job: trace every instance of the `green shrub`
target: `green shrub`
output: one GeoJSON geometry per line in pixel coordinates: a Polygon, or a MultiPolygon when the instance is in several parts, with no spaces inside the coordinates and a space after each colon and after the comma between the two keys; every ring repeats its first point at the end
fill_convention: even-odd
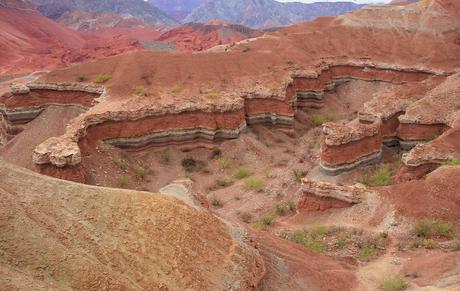
{"type": "Polygon", "coordinates": [[[381,286],[384,291],[397,291],[406,289],[408,286],[408,285],[403,276],[399,275],[397,276],[386,278],[382,281],[381,286]]]}
{"type": "Polygon", "coordinates": [[[266,228],[272,224],[275,218],[272,214],[267,214],[257,220],[252,220],[250,223],[250,225],[257,229],[265,230],[266,228]]]}
{"type": "Polygon", "coordinates": [[[336,118],[334,114],[330,113],[327,113],[323,114],[315,114],[310,117],[310,121],[316,126],[319,126],[327,122],[330,122],[335,120],[336,118]]]}
{"type": "Polygon", "coordinates": [[[104,83],[108,81],[112,78],[111,75],[107,74],[98,74],[93,77],[93,82],[96,83],[104,83]]]}
{"type": "Polygon", "coordinates": [[[143,179],[146,175],[147,174],[147,170],[142,166],[140,164],[136,163],[137,164],[132,165],[132,170],[137,179],[143,179]]]}
{"type": "Polygon", "coordinates": [[[433,225],[436,235],[443,237],[449,237],[452,235],[453,227],[452,223],[439,220],[436,220],[433,225]]]}
{"type": "Polygon", "coordinates": [[[228,187],[234,184],[233,180],[229,179],[231,178],[225,177],[220,177],[216,179],[216,185],[222,187],[228,187]]]}
{"type": "Polygon", "coordinates": [[[425,247],[427,249],[435,249],[437,247],[437,243],[432,239],[424,239],[423,242],[423,247],[425,247]]]}
{"type": "Polygon", "coordinates": [[[244,189],[248,190],[252,190],[261,191],[265,188],[267,184],[266,181],[260,178],[252,177],[254,178],[248,178],[244,181],[243,185],[244,189]]]}
{"type": "Polygon", "coordinates": [[[183,88],[180,84],[176,84],[172,86],[171,89],[171,93],[172,93],[176,94],[181,92],[183,89],[183,88]]]}
{"type": "Polygon", "coordinates": [[[217,98],[219,96],[219,92],[216,90],[214,89],[208,92],[207,93],[207,97],[211,99],[217,98]]]}
{"type": "Polygon", "coordinates": [[[446,161],[442,163],[443,165],[456,166],[460,166],[460,159],[453,159],[455,160],[446,161]]]}
{"type": "Polygon", "coordinates": [[[287,239],[296,243],[301,244],[312,251],[317,252],[319,253],[324,251],[326,247],[326,243],[321,236],[314,235],[309,231],[305,229],[303,230],[297,230],[291,233],[287,234],[287,239]]]}
{"type": "Polygon", "coordinates": [[[129,161],[126,159],[122,158],[118,158],[113,160],[114,162],[121,170],[126,171],[129,167],[129,161]]]}
{"type": "Polygon", "coordinates": [[[392,183],[393,177],[393,172],[390,167],[389,165],[381,165],[375,169],[373,173],[358,180],[361,183],[370,186],[384,186],[389,185],[392,183]]]}
{"type": "Polygon", "coordinates": [[[255,173],[250,169],[242,167],[241,167],[234,173],[234,177],[237,179],[241,179],[249,177],[255,173]]]}
{"type": "Polygon", "coordinates": [[[140,96],[148,96],[151,94],[142,86],[134,86],[132,89],[133,94],[140,96]]]}
{"type": "Polygon", "coordinates": [[[116,178],[116,182],[117,186],[121,188],[121,187],[125,187],[128,183],[129,181],[128,177],[124,176],[121,176],[116,178]]]}
{"type": "Polygon", "coordinates": [[[378,251],[375,245],[371,244],[367,245],[366,245],[361,248],[358,254],[358,259],[362,261],[368,261],[372,258],[375,257],[378,253],[378,251]]]}
{"type": "Polygon", "coordinates": [[[349,237],[348,234],[344,233],[345,234],[341,234],[337,239],[336,244],[339,249],[343,249],[345,246],[349,237]]]}
{"type": "Polygon", "coordinates": [[[225,158],[221,158],[217,161],[219,169],[222,171],[226,169],[230,166],[231,162],[229,159],[225,158]]]}

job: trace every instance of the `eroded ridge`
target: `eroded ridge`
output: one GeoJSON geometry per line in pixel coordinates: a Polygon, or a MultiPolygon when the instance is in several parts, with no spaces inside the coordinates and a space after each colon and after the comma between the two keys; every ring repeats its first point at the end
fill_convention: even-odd
{"type": "MultiPolygon", "coordinates": [[[[430,71],[425,69],[403,68],[381,64],[381,66],[368,62],[351,62],[347,65],[341,62],[320,65],[315,71],[296,71],[289,74],[275,90],[270,90],[262,86],[257,86],[251,91],[242,91],[237,95],[226,93],[216,100],[204,99],[187,99],[174,102],[151,102],[146,105],[136,105],[129,99],[113,101],[108,109],[103,102],[111,97],[97,86],[98,92],[103,91],[103,96],[99,97],[94,107],[71,122],[63,136],[53,137],[36,147],[33,154],[33,161],[39,165],[52,165],[60,168],[80,165],[82,153],[94,146],[97,141],[104,141],[120,148],[139,148],[151,145],[181,144],[188,142],[212,142],[227,139],[237,138],[248,125],[263,123],[292,128],[296,110],[305,107],[305,94],[309,92],[323,92],[341,83],[355,79],[371,81],[380,81],[400,83],[421,81],[433,76],[444,76],[447,72],[430,71]]],[[[387,121],[363,115],[356,122],[356,129],[350,130],[348,125],[334,126],[330,124],[324,127],[325,136],[323,150],[322,167],[330,172],[336,172],[335,165],[341,164],[340,170],[352,168],[359,164],[370,161],[380,156],[383,136],[380,132],[381,127],[394,127],[394,118],[387,121]],[[345,144],[350,148],[355,148],[356,143],[361,143],[358,160],[354,154],[337,156],[345,144]]],[[[63,92],[67,90],[75,91],[74,86],[81,87],[86,85],[58,85],[53,86],[63,92]]],[[[52,89],[53,85],[48,84],[46,88],[52,89]]],[[[29,85],[35,89],[37,85],[29,85]]]]}
{"type": "Polygon", "coordinates": [[[456,140],[456,124],[459,114],[459,73],[448,77],[434,76],[421,82],[409,83],[398,88],[378,93],[368,102],[364,106],[364,110],[359,112],[357,120],[347,123],[328,123],[323,126],[324,137],[321,150],[321,165],[324,170],[334,174],[379,159],[381,155],[383,145],[394,146],[400,146],[404,149],[413,149],[403,157],[405,171],[418,169],[418,176],[422,176],[433,169],[433,165],[456,158],[459,152],[456,140]]]}

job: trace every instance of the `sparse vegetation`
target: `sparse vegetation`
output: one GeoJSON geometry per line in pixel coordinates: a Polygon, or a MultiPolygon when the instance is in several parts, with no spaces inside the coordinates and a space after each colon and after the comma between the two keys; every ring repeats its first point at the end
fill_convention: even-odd
{"type": "Polygon", "coordinates": [[[315,114],[310,117],[310,120],[315,126],[319,126],[327,122],[335,121],[336,117],[333,113],[325,113],[323,114],[315,114]]]}
{"type": "Polygon", "coordinates": [[[442,163],[443,165],[454,166],[460,166],[460,159],[454,159],[452,160],[446,161],[442,163]]]}
{"type": "Polygon", "coordinates": [[[220,157],[222,154],[222,152],[220,148],[215,147],[215,148],[212,149],[211,155],[211,159],[218,157],[220,157]]]}
{"type": "Polygon", "coordinates": [[[293,172],[294,181],[295,181],[300,183],[304,177],[305,177],[307,173],[298,169],[294,169],[293,172]]]}
{"type": "Polygon", "coordinates": [[[222,207],[223,205],[222,201],[220,199],[213,195],[211,195],[208,199],[209,202],[212,206],[217,207],[222,207]]]}
{"type": "Polygon", "coordinates": [[[76,78],[77,81],[80,82],[84,82],[86,80],[85,76],[82,75],[78,75],[76,78]]]}
{"type": "Polygon", "coordinates": [[[250,225],[255,228],[258,229],[262,230],[266,230],[268,226],[270,226],[273,222],[275,218],[276,217],[272,214],[267,214],[258,219],[250,221],[250,225]]]}
{"type": "Polygon", "coordinates": [[[171,89],[171,93],[172,93],[176,94],[181,92],[183,89],[183,88],[180,84],[176,84],[172,86],[171,89]]]}
{"type": "Polygon", "coordinates": [[[254,177],[250,177],[245,180],[243,184],[244,189],[248,190],[252,190],[261,191],[265,188],[267,184],[266,181],[260,178],[254,177]]]}
{"type": "Polygon", "coordinates": [[[395,291],[404,290],[409,286],[402,275],[398,275],[398,276],[389,277],[384,279],[381,284],[381,288],[385,291],[395,291]]]}
{"type": "Polygon", "coordinates": [[[415,226],[413,231],[417,237],[426,238],[439,237],[443,237],[447,238],[451,237],[453,230],[453,224],[439,220],[435,220],[423,219],[416,222],[415,226]]]}
{"type": "Polygon", "coordinates": [[[282,237],[289,240],[303,245],[310,250],[317,252],[323,252],[332,255],[343,257],[354,257],[362,261],[368,261],[377,257],[385,247],[386,239],[380,234],[367,233],[361,230],[355,229],[350,229],[332,226],[320,226],[322,225],[308,229],[304,229],[292,231],[288,231],[282,234],[282,237]]]}
{"type": "Polygon", "coordinates": [[[225,158],[220,158],[219,160],[218,158],[217,165],[218,163],[218,168],[222,171],[223,171],[229,167],[231,163],[231,161],[229,159],[225,158]]]}
{"type": "Polygon", "coordinates": [[[192,159],[194,158],[187,158],[182,160],[181,164],[185,171],[190,172],[203,170],[206,166],[206,162],[205,164],[203,161],[192,159]]]}
{"type": "Polygon", "coordinates": [[[292,60],[288,60],[287,59],[286,64],[290,66],[294,65],[294,62],[292,60]]]}
{"type": "Polygon", "coordinates": [[[171,159],[170,155],[170,151],[168,149],[161,152],[160,156],[160,160],[159,160],[161,164],[165,165],[169,164],[171,159]]]}
{"type": "Polygon", "coordinates": [[[218,177],[215,182],[217,186],[222,187],[228,187],[234,184],[233,180],[227,177],[218,177]]]}
{"type": "Polygon", "coordinates": [[[98,74],[93,77],[93,82],[96,83],[105,83],[111,79],[112,78],[111,75],[107,74],[98,74]]]}
{"type": "Polygon", "coordinates": [[[214,89],[207,92],[207,97],[211,99],[217,98],[219,95],[219,91],[218,91],[214,89]]]}
{"type": "Polygon", "coordinates": [[[123,158],[117,158],[112,161],[121,169],[121,170],[126,171],[129,167],[130,164],[128,160],[123,158]]]}
{"type": "Polygon", "coordinates": [[[393,179],[393,172],[390,166],[386,164],[383,164],[379,166],[370,174],[358,180],[361,183],[370,186],[384,186],[389,185],[392,183],[393,179]]]}
{"type": "Polygon", "coordinates": [[[237,179],[242,179],[247,178],[253,175],[255,173],[250,169],[242,167],[241,167],[234,173],[234,177],[237,179]]]}
{"type": "Polygon", "coordinates": [[[150,95],[150,94],[143,86],[139,85],[140,86],[134,86],[132,89],[133,94],[137,95],[138,96],[145,96],[145,97],[150,95]]]}
{"type": "Polygon", "coordinates": [[[277,215],[282,216],[284,216],[295,211],[296,210],[296,206],[294,201],[290,199],[286,202],[281,203],[277,205],[276,206],[276,211],[277,215]]]}
{"type": "Polygon", "coordinates": [[[128,177],[125,176],[121,176],[116,178],[116,182],[117,186],[121,188],[126,186],[127,185],[129,181],[128,177]]]}
{"type": "Polygon", "coordinates": [[[142,179],[147,175],[147,171],[143,166],[138,163],[136,163],[131,167],[134,174],[137,179],[142,179]]]}

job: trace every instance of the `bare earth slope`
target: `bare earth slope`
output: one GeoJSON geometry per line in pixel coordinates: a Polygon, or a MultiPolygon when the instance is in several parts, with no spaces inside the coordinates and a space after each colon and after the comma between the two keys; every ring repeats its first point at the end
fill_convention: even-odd
{"type": "Polygon", "coordinates": [[[229,226],[207,212],[193,208],[176,199],[150,193],[91,187],[48,178],[0,161],[0,212],[1,230],[0,287],[11,290],[17,288],[32,290],[44,289],[107,290],[247,290],[255,287],[263,272],[263,262],[254,249],[232,238],[229,226]]]}

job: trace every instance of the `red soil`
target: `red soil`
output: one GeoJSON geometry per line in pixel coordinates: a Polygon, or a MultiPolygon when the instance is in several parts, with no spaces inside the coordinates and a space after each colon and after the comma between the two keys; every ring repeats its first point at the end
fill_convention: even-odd
{"type": "Polygon", "coordinates": [[[90,59],[104,57],[141,48],[136,42],[125,36],[110,36],[96,39],[93,35],[80,34],[56,23],[37,12],[32,5],[27,8],[18,8],[17,1],[3,1],[0,6],[0,39],[1,37],[0,48],[2,52],[0,56],[0,75],[56,68],[65,65],[90,59]]]}
{"type": "Polygon", "coordinates": [[[346,202],[331,198],[327,197],[319,197],[315,195],[303,194],[297,204],[297,209],[300,211],[322,211],[333,208],[344,208],[352,206],[352,204],[346,202]]]}
{"type": "Polygon", "coordinates": [[[441,167],[429,174],[425,180],[419,180],[407,182],[387,187],[379,190],[383,196],[389,199],[399,213],[404,216],[418,219],[425,218],[442,219],[452,221],[460,221],[460,167],[441,167]]]}
{"type": "Polygon", "coordinates": [[[337,290],[343,291],[348,290],[356,290],[357,284],[357,279],[355,274],[356,268],[344,260],[335,259],[309,251],[303,246],[274,236],[267,232],[260,232],[252,231],[250,235],[251,239],[257,243],[257,247],[264,260],[266,268],[266,274],[262,281],[260,286],[262,290],[337,290]]]}

